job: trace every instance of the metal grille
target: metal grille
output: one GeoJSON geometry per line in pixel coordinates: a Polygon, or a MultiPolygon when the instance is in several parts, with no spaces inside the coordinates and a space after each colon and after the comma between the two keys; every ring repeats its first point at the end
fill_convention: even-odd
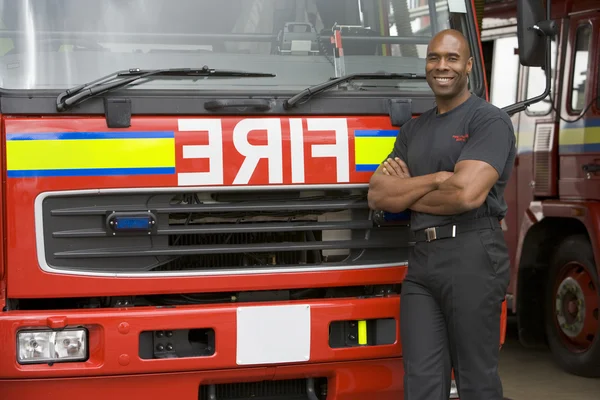
{"type": "Polygon", "coordinates": [[[536,195],[551,195],[552,193],[553,180],[552,165],[552,155],[554,131],[554,124],[540,124],[536,126],[534,149],[534,171],[535,191],[536,195]]]}
{"type": "Polygon", "coordinates": [[[281,267],[380,264],[406,260],[406,252],[403,248],[408,242],[408,228],[404,226],[380,227],[374,224],[367,202],[367,188],[352,189],[216,192],[185,193],[179,192],[61,196],[46,198],[43,202],[44,245],[47,263],[53,268],[77,271],[124,272],[205,271],[281,267]],[[147,215],[153,217],[152,229],[126,232],[118,231],[108,222],[115,213],[119,215],[147,215]]]}
{"type": "Polygon", "coordinates": [[[249,399],[256,400],[320,400],[325,398],[326,394],[326,378],[315,380],[299,379],[237,383],[210,385],[203,385],[200,387],[199,400],[245,400],[249,399]],[[311,393],[307,390],[310,385],[311,393]]]}

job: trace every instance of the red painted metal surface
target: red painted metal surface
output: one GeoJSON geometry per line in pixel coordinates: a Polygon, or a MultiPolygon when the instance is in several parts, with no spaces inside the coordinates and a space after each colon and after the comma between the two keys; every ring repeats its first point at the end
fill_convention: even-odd
{"type": "Polygon", "coordinates": [[[76,378],[72,379],[64,378],[8,380],[0,380],[0,398],[9,400],[26,399],[62,400],[66,397],[83,398],[87,400],[126,399],[198,399],[199,385],[274,379],[294,379],[308,377],[329,377],[327,400],[363,400],[367,398],[381,400],[397,400],[403,398],[403,369],[402,360],[398,358],[377,360],[363,360],[356,362],[341,362],[295,366],[282,366],[263,368],[248,368],[236,370],[217,370],[197,372],[183,372],[156,374],[76,378]]]}
{"type": "MultiPolygon", "coordinates": [[[[236,311],[239,305],[206,305],[202,306],[180,306],[171,308],[139,307],[132,309],[94,310],[27,312],[6,312],[0,320],[0,369],[3,378],[44,378],[73,377],[209,370],[218,370],[236,368],[236,311]],[[89,361],[38,365],[21,365],[17,364],[15,340],[17,331],[24,328],[49,327],[58,318],[64,318],[69,326],[85,326],[89,331],[89,361]],[[138,356],[139,334],[144,331],[185,329],[197,329],[212,328],[215,332],[215,354],[209,357],[143,360],[138,356]],[[128,360],[125,366],[122,359],[128,360]]],[[[273,302],[268,305],[297,304],[306,304],[311,306],[311,339],[310,364],[394,357],[400,357],[402,352],[400,340],[390,345],[333,349],[329,347],[329,326],[332,321],[386,318],[394,318],[399,333],[399,295],[387,298],[324,300],[301,302],[273,302]]],[[[245,302],[244,306],[265,305],[245,302]]]]}
{"type": "MultiPolygon", "coordinates": [[[[5,208],[5,198],[4,185],[0,185],[0,310],[4,309],[6,302],[6,255],[5,251],[6,247],[6,237],[5,233],[6,231],[5,208]]],[[[3,123],[0,123],[0,158],[3,162],[0,165],[0,176],[5,177],[6,162],[3,160],[6,160],[5,143],[5,135],[3,123]]],[[[2,121],[2,115],[0,112],[0,121],[2,121]]]]}
{"type": "MultiPolygon", "coordinates": [[[[19,272],[8,275],[8,296],[18,298],[40,298],[48,296],[106,296],[124,294],[177,293],[196,292],[200,289],[205,292],[272,289],[276,287],[297,288],[327,285],[331,286],[396,283],[404,279],[405,267],[357,271],[343,271],[304,273],[282,273],[275,275],[266,275],[214,277],[139,278],[117,279],[110,277],[87,277],[48,273],[41,270],[37,259],[35,237],[34,204],[36,197],[41,193],[50,191],[119,188],[178,187],[177,174],[149,176],[74,177],[11,178],[6,181],[7,209],[7,224],[12,227],[7,233],[7,269],[19,272]]],[[[176,172],[205,172],[208,164],[198,164],[182,158],[182,146],[191,144],[206,145],[206,137],[195,132],[178,132],[178,118],[132,117],[132,126],[127,131],[175,131],[176,172]]],[[[34,119],[14,118],[5,121],[7,133],[106,131],[105,118],[54,118],[34,119]]],[[[315,158],[311,156],[310,145],[335,143],[335,131],[307,131],[307,120],[303,119],[305,142],[304,160],[305,184],[337,184],[336,158],[315,158]]],[[[379,117],[347,118],[348,136],[349,183],[368,184],[371,172],[356,172],[354,168],[354,129],[391,129],[389,118],[379,117]]],[[[235,125],[245,119],[237,117],[223,118],[224,186],[231,186],[244,158],[234,148],[232,136],[235,125]]],[[[281,118],[283,145],[283,172],[284,184],[291,184],[291,168],[289,118],[281,118]]],[[[269,185],[269,175],[266,160],[261,160],[250,181],[250,185],[269,185]]],[[[252,140],[259,144],[266,138],[257,131],[252,140]]]]}

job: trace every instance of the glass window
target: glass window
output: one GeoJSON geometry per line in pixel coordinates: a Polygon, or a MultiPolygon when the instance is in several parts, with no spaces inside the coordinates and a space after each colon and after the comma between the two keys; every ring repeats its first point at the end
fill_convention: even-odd
{"type": "Polygon", "coordinates": [[[582,25],[577,30],[575,45],[575,50],[573,68],[571,77],[572,81],[571,92],[571,109],[575,112],[581,112],[586,106],[585,92],[588,70],[588,58],[590,50],[590,46],[592,29],[590,25],[582,25]]]}
{"type": "Polygon", "coordinates": [[[495,41],[494,47],[492,71],[490,85],[490,102],[500,108],[513,104],[517,102],[517,89],[520,63],[518,54],[515,54],[515,49],[518,48],[518,40],[516,36],[511,36],[497,39],[495,41]]]}
{"type": "MultiPolygon", "coordinates": [[[[411,72],[424,73],[426,47],[433,34],[450,27],[450,20],[458,14],[449,12],[448,0],[126,0],[0,0],[0,14],[5,24],[0,30],[0,38],[9,39],[15,45],[0,56],[0,65],[8,66],[0,75],[0,87],[14,89],[63,89],[94,80],[119,70],[169,68],[217,68],[275,73],[275,78],[189,79],[154,79],[136,87],[140,89],[203,89],[244,91],[260,89],[273,93],[277,91],[297,91],[343,73],[370,72],[411,72]],[[341,31],[343,57],[336,59],[331,38],[336,25],[341,31]]],[[[403,81],[366,82],[362,88],[368,90],[375,85],[393,90],[399,87],[430,92],[426,81],[403,81]]],[[[455,4],[467,0],[451,0],[452,10],[466,9],[455,4]]]]}

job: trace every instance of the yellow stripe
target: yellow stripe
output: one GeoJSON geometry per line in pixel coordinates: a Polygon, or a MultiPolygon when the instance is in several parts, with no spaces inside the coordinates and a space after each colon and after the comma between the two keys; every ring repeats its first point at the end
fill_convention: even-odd
{"type": "Polygon", "coordinates": [[[355,162],[357,165],[364,164],[379,164],[390,154],[393,149],[396,138],[394,137],[355,137],[355,162]]]}
{"type": "Polygon", "coordinates": [[[367,327],[366,322],[365,320],[361,320],[359,321],[358,322],[358,344],[361,345],[366,345],[367,343],[367,327]]]}
{"type": "Polygon", "coordinates": [[[133,168],[156,167],[175,167],[175,161],[174,138],[153,138],[151,139],[116,139],[94,140],[27,140],[7,141],[7,170],[77,169],[82,168],[133,168]]]}
{"type": "Polygon", "coordinates": [[[559,143],[562,145],[572,145],[591,144],[595,144],[600,143],[600,127],[589,127],[585,128],[564,128],[560,130],[559,143]]]}

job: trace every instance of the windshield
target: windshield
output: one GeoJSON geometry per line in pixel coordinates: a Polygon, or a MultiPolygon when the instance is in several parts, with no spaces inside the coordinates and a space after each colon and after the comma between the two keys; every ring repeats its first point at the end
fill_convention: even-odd
{"type": "MultiPolygon", "coordinates": [[[[0,0],[0,87],[7,89],[64,89],[88,82],[116,71],[129,69],[198,68],[232,69],[276,74],[275,78],[200,78],[162,77],[136,86],[137,89],[211,89],[216,90],[285,92],[296,91],[343,74],[379,72],[397,73],[402,72],[424,73],[426,46],[433,33],[450,27],[451,12],[465,13],[465,0],[151,0],[0,0]]],[[[425,80],[403,81],[377,82],[380,90],[381,85],[429,91],[425,80]]],[[[364,82],[366,88],[374,83],[364,82]]]]}

